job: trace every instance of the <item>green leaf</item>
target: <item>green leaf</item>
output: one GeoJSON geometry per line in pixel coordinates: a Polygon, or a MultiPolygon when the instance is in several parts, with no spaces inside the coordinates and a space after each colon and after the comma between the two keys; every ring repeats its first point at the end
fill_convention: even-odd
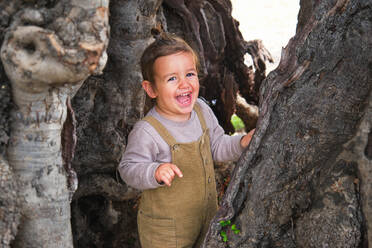
{"type": "Polygon", "coordinates": [[[243,121],[235,114],[234,113],[231,117],[231,122],[236,132],[237,131],[244,129],[245,126],[243,121]]]}
{"type": "Polygon", "coordinates": [[[223,220],[218,223],[223,227],[224,227],[231,224],[231,221],[230,220],[226,221],[223,221],[223,220]]]}
{"type": "Polygon", "coordinates": [[[240,232],[239,228],[238,230],[235,224],[234,223],[231,227],[231,229],[235,234],[239,234],[240,232]]]}
{"type": "Polygon", "coordinates": [[[223,242],[227,242],[228,238],[227,240],[227,235],[225,231],[221,231],[221,234],[220,232],[222,239],[223,237],[223,242]]]}

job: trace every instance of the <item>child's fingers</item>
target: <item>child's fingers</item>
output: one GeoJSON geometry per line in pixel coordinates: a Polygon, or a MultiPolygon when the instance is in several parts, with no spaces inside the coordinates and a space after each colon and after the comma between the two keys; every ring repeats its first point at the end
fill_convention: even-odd
{"type": "Polygon", "coordinates": [[[167,166],[162,170],[161,175],[161,181],[163,181],[167,186],[171,186],[171,182],[172,182],[175,175],[175,174],[172,169],[170,165],[168,166],[167,166]]]}
{"type": "Polygon", "coordinates": [[[165,178],[169,180],[170,181],[172,180],[174,176],[174,172],[170,169],[166,168],[162,173],[163,178],[165,178]]]}
{"type": "Polygon", "coordinates": [[[171,186],[171,182],[172,182],[176,174],[180,177],[183,177],[183,175],[179,168],[175,165],[170,163],[166,163],[159,166],[155,173],[155,177],[158,182],[162,182],[168,186],[171,186]]]}
{"type": "Polygon", "coordinates": [[[249,131],[251,132],[247,133],[251,136],[253,136],[254,133],[256,128],[255,128],[249,131]]]}
{"type": "Polygon", "coordinates": [[[244,148],[248,146],[251,141],[253,135],[255,131],[255,129],[252,129],[249,133],[242,137],[240,142],[242,147],[244,147],[244,148]]]}
{"type": "Polygon", "coordinates": [[[183,175],[181,171],[176,165],[172,164],[171,163],[171,168],[174,172],[175,173],[180,177],[183,177],[183,175]]]}
{"type": "Polygon", "coordinates": [[[163,179],[160,181],[164,182],[164,184],[168,185],[166,186],[171,186],[171,181],[173,181],[166,176],[165,176],[161,178],[163,179]]]}

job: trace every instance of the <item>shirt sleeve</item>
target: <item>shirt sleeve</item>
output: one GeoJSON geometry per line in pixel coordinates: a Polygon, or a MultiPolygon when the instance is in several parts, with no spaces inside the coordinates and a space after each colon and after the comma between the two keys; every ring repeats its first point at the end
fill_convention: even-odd
{"type": "Polygon", "coordinates": [[[207,125],[209,129],[211,148],[212,156],[214,161],[219,162],[223,162],[234,161],[238,160],[242,153],[244,149],[240,144],[240,140],[245,135],[237,135],[231,136],[226,134],[223,128],[219,125],[218,121],[211,108],[204,102],[200,100],[199,103],[202,109],[207,125]]]}
{"type": "Polygon", "coordinates": [[[155,180],[155,172],[161,163],[155,161],[159,150],[157,144],[149,132],[146,130],[144,121],[139,121],[134,127],[128,136],[128,140],[126,148],[118,167],[119,172],[123,180],[130,186],[137,189],[142,190],[156,188],[162,186],[155,180]]]}

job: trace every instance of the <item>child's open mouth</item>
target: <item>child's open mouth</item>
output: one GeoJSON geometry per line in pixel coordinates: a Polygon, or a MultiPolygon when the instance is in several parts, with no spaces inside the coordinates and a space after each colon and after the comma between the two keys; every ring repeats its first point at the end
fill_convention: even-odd
{"type": "Polygon", "coordinates": [[[192,93],[190,92],[186,92],[188,93],[184,93],[176,96],[177,101],[182,105],[187,105],[191,103],[192,97],[192,93]]]}

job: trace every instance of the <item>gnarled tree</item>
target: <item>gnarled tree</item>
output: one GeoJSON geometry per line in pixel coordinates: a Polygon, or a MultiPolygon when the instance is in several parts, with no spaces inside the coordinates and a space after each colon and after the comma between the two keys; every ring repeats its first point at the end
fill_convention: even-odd
{"type": "Polygon", "coordinates": [[[1,48],[1,58],[7,77],[11,80],[12,98],[15,105],[11,112],[11,133],[7,151],[7,159],[19,185],[20,212],[22,216],[17,235],[12,247],[73,247],[70,220],[70,203],[71,197],[77,186],[77,177],[70,165],[73,157],[74,144],[73,119],[70,100],[88,76],[102,71],[107,59],[105,52],[108,42],[108,1],[67,1],[35,3],[31,1],[12,1],[2,10],[12,17],[1,48]],[[68,115],[71,126],[67,125],[62,134],[62,128],[68,115]]]}
{"type": "Polygon", "coordinates": [[[338,1],[302,1],[297,32],[283,51],[281,61],[277,69],[268,75],[262,86],[259,109],[260,115],[253,141],[238,163],[221,207],[211,226],[203,247],[367,247],[371,236],[367,237],[366,220],[371,220],[371,208],[367,198],[370,193],[370,169],[371,161],[367,143],[372,124],[371,112],[372,60],[372,2],[360,0],[340,0],[338,1]],[[230,220],[241,231],[237,235],[219,224],[220,220],[230,220]],[[221,231],[227,231],[228,241],[224,243],[219,235],[221,231]]]}

